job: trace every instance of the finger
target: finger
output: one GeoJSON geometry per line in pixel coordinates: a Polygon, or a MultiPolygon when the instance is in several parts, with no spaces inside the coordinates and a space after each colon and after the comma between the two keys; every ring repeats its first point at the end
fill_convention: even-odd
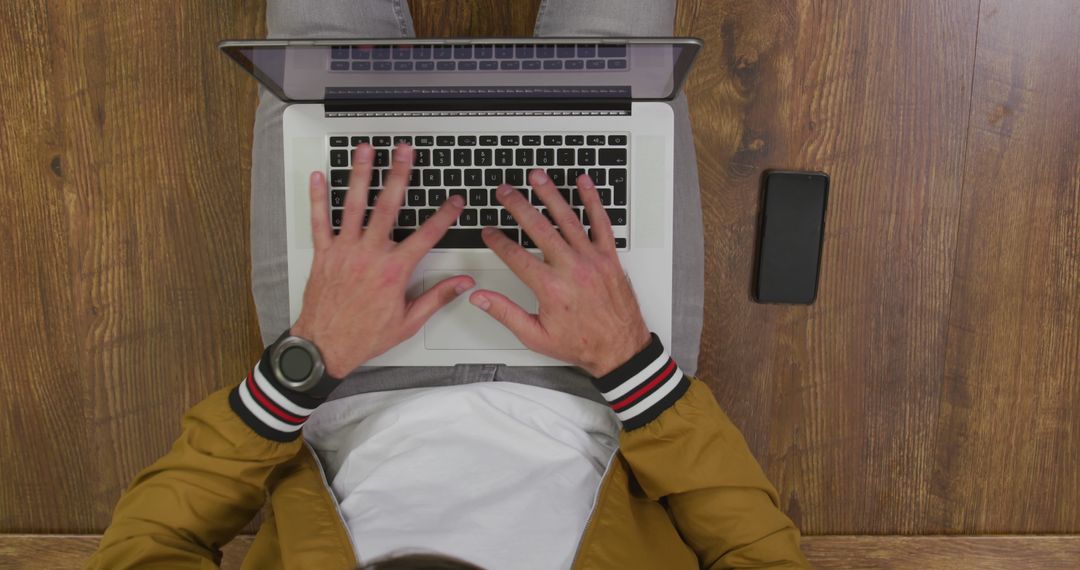
{"type": "Polygon", "coordinates": [[[332,242],[332,232],[330,226],[326,178],[322,172],[316,171],[311,173],[310,180],[311,224],[313,242],[316,250],[320,251],[326,249],[332,242]]]}
{"type": "Polygon", "coordinates": [[[371,239],[389,241],[389,234],[395,224],[398,213],[403,203],[413,161],[413,152],[411,147],[405,144],[399,144],[393,151],[392,165],[369,221],[367,233],[371,234],[371,239]]]}
{"type": "Polygon", "coordinates": [[[496,195],[501,204],[508,210],[521,227],[537,245],[548,259],[554,259],[570,251],[570,247],[552,224],[518,192],[508,185],[503,185],[498,188],[496,195]]]}
{"type": "Polygon", "coordinates": [[[415,264],[434,247],[460,215],[465,205],[465,201],[461,196],[453,195],[420,228],[401,243],[398,248],[415,264]]]}
{"type": "Polygon", "coordinates": [[[476,285],[474,279],[467,275],[460,275],[444,279],[408,304],[405,316],[405,324],[408,331],[418,331],[429,319],[434,313],[451,302],[464,292],[476,285]]]}
{"type": "Polygon", "coordinates": [[[475,306],[483,310],[509,330],[527,347],[535,350],[541,348],[544,344],[543,339],[547,336],[536,315],[527,312],[521,307],[500,293],[488,290],[478,290],[470,295],[469,301],[475,306]]]}
{"type": "Polygon", "coordinates": [[[481,232],[481,236],[484,242],[507,266],[523,282],[536,292],[543,273],[548,270],[546,264],[537,258],[515,242],[509,239],[503,232],[486,226],[481,232]]]}
{"type": "Polygon", "coordinates": [[[553,182],[543,169],[535,169],[530,174],[531,181],[533,188],[547,208],[550,215],[558,226],[560,232],[565,240],[575,247],[582,247],[589,244],[589,239],[576,211],[566,202],[553,182]]]}
{"type": "Polygon", "coordinates": [[[597,189],[589,176],[583,174],[577,178],[578,191],[588,216],[593,243],[604,252],[616,252],[612,227],[609,218],[602,205],[597,189]]]}
{"type": "Polygon", "coordinates": [[[350,176],[349,189],[346,194],[345,207],[340,235],[351,241],[357,240],[362,233],[362,223],[371,176],[373,149],[370,145],[365,143],[357,147],[353,156],[352,170],[350,176]]]}

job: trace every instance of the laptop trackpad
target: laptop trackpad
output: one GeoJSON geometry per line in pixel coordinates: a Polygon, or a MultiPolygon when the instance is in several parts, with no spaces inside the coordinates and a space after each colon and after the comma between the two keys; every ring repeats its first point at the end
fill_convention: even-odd
{"type": "MultiPolygon", "coordinates": [[[[471,291],[462,295],[431,317],[424,329],[424,341],[426,349],[526,349],[513,334],[494,319],[468,301],[471,291]]],[[[478,289],[487,289],[501,293],[529,312],[537,311],[537,302],[531,290],[509,270],[496,269],[491,270],[426,271],[423,276],[423,291],[427,290],[445,278],[460,274],[468,274],[475,279],[478,289]]]]}

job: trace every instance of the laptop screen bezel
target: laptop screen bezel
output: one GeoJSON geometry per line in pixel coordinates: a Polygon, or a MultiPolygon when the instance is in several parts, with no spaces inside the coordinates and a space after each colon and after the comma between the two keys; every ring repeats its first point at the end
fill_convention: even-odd
{"type": "Polygon", "coordinates": [[[451,46],[495,44],[571,44],[644,45],[679,45],[679,58],[671,72],[674,79],[672,91],[666,97],[652,98],[632,97],[631,101],[670,101],[678,94],[685,82],[694,62],[704,43],[700,38],[689,37],[511,37],[507,38],[442,38],[426,39],[404,38],[349,38],[230,40],[223,40],[218,43],[218,48],[282,101],[292,104],[325,104],[327,99],[295,99],[287,96],[281,85],[263,73],[244,55],[243,50],[264,47],[297,47],[330,46],[357,44],[377,46],[406,44],[413,45],[447,45],[451,46]]]}

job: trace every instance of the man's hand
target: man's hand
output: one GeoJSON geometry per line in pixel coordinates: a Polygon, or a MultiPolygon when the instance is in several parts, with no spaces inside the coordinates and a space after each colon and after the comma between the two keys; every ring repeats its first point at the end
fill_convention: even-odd
{"type": "Polygon", "coordinates": [[[470,302],[487,312],[514,333],[523,344],[532,350],[579,366],[595,377],[601,377],[624,363],[648,345],[651,339],[628,279],[618,259],[609,218],[604,210],[595,186],[587,174],[577,178],[577,186],[591,225],[592,240],[576,215],[543,170],[534,170],[529,174],[533,189],[547,207],[557,229],[518,192],[508,185],[499,186],[497,198],[544,253],[541,261],[497,230],[486,227],[482,234],[484,241],[535,294],[539,302],[538,314],[530,314],[505,296],[490,290],[479,290],[470,295],[470,302]]]}
{"type": "Polygon", "coordinates": [[[414,153],[408,145],[400,145],[394,150],[392,168],[365,229],[361,226],[367,202],[372,166],[373,148],[365,143],[355,150],[349,190],[346,195],[340,234],[334,238],[330,227],[326,181],[322,172],[313,172],[310,179],[311,223],[315,253],[304,295],[302,312],[291,330],[291,334],[310,340],[318,347],[329,375],[341,379],[358,366],[416,334],[433,313],[476,284],[470,276],[460,275],[445,279],[411,302],[405,296],[406,285],[417,264],[442,237],[461,213],[465,201],[454,195],[413,234],[399,244],[392,242],[390,235],[404,198],[414,153]]]}

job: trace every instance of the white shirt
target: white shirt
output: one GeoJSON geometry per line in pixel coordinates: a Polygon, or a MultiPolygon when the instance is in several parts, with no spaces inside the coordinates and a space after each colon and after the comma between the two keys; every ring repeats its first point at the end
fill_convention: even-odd
{"type": "Polygon", "coordinates": [[[563,392],[507,382],[482,382],[455,386],[401,390],[356,395],[321,405],[304,429],[304,435],[321,459],[362,563],[393,552],[420,551],[449,554],[486,568],[545,569],[570,568],[607,465],[616,450],[621,424],[609,407],[563,392]]]}

